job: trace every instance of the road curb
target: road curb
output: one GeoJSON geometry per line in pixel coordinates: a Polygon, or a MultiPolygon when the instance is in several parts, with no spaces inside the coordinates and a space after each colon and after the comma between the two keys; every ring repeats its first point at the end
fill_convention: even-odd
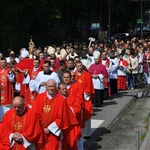
{"type": "Polygon", "coordinates": [[[137,92],[134,96],[133,94],[133,98],[129,101],[129,104],[128,102],[126,106],[125,104],[125,106],[122,110],[118,115],[117,117],[116,115],[116,117],[113,122],[112,121],[108,127],[108,129],[111,129],[114,124],[118,121],[125,112],[128,107],[139,97],[137,97],[138,95],[139,90],[138,92],[137,90],[137,92]]]}
{"type": "MultiPolygon", "coordinates": [[[[84,148],[87,150],[91,150],[91,148],[93,144],[93,143],[97,141],[99,137],[106,133],[109,133],[111,128],[112,128],[112,127],[120,118],[128,107],[138,98],[138,94],[139,90],[138,90],[134,93],[136,94],[130,95],[131,97],[131,99],[123,108],[116,116],[112,122],[109,122],[111,123],[107,125],[109,126],[104,127],[100,127],[95,130],[91,135],[89,139],[87,139],[84,143],[84,148]]],[[[123,95],[126,96],[128,95],[123,95]]],[[[116,97],[117,99],[117,96],[116,97]]]]}
{"type": "Polygon", "coordinates": [[[149,145],[149,136],[147,131],[146,137],[145,137],[143,142],[142,143],[141,148],[140,146],[140,150],[150,150],[148,149],[149,145]]]}

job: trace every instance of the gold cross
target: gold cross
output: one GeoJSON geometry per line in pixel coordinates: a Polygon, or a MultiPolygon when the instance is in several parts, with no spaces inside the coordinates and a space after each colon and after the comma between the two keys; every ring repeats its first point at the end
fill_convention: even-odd
{"type": "Polygon", "coordinates": [[[14,125],[15,130],[18,131],[22,128],[22,126],[21,122],[16,122],[14,125]]]}
{"type": "Polygon", "coordinates": [[[43,111],[48,112],[50,112],[51,108],[49,105],[46,105],[43,107],[43,111]]]}

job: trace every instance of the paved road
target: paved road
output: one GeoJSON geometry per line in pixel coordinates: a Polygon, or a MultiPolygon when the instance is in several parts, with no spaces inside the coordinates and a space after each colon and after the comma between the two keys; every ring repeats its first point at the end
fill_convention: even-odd
{"type": "MultiPolygon", "coordinates": [[[[92,126],[91,134],[90,138],[85,140],[84,145],[85,150],[93,150],[93,143],[97,141],[101,134],[102,135],[104,133],[109,133],[112,131],[110,130],[113,124],[119,119],[122,114],[133,101],[137,98],[139,91],[143,91],[150,87],[150,86],[146,86],[145,88],[142,84],[140,85],[139,85],[138,89],[124,91],[120,91],[118,95],[117,96],[112,98],[113,99],[105,100],[104,103],[104,107],[100,108],[94,108],[94,113],[92,117],[91,128],[92,126]]],[[[101,145],[100,147],[97,149],[101,149],[101,145]]]]}

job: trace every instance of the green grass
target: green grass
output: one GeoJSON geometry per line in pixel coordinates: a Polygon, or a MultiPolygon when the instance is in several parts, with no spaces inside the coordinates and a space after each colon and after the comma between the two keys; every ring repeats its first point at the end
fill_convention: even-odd
{"type": "Polygon", "coordinates": [[[147,117],[144,119],[144,123],[147,124],[145,126],[145,128],[148,132],[148,128],[149,124],[148,126],[149,122],[149,117],[147,117]]]}
{"type": "Polygon", "coordinates": [[[149,126],[149,117],[147,116],[144,120],[146,132],[140,134],[140,141],[143,142],[147,133],[149,126]]]}
{"type": "Polygon", "coordinates": [[[141,134],[140,137],[140,141],[143,142],[146,136],[147,132],[145,132],[141,134]]]}

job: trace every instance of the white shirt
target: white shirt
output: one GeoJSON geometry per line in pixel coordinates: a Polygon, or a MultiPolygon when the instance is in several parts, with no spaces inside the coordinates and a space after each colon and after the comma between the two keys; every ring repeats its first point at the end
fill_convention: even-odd
{"type": "Polygon", "coordinates": [[[60,82],[59,78],[57,74],[58,73],[52,72],[51,75],[44,74],[44,71],[40,71],[37,75],[38,76],[34,79],[36,80],[31,80],[29,86],[31,91],[37,91],[38,93],[42,93],[46,91],[46,86],[41,86],[39,85],[43,82],[47,82],[50,78],[51,79],[55,80],[57,86],[60,82]]]}

